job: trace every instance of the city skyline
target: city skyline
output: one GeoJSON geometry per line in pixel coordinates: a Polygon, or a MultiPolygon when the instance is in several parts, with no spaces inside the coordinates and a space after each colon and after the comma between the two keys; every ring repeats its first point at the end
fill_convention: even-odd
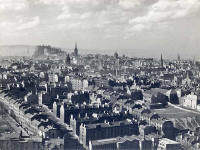
{"type": "MultiPolygon", "coordinates": [[[[180,53],[174,54],[172,55],[174,56],[165,55],[167,54],[166,51],[162,51],[159,53],[150,55],[145,53],[144,52],[141,56],[141,52],[138,52],[136,53],[137,50],[139,51],[143,51],[145,49],[123,49],[86,49],[78,48],[80,54],[83,55],[90,55],[88,54],[97,55],[114,55],[116,52],[119,56],[123,57],[124,56],[134,58],[151,58],[155,59],[160,60],[160,56],[163,55],[165,60],[180,60],[180,59],[184,60],[199,61],[198,57],[194,56],[187,56],[183,57],[180,53]],[[130,53],[126,53],[126,51],[131,51],[130,53]]],[[[0,56],[33,56],[34,52],[37,50],[37,46],[40,46],[38,45],[34,45],[36,46],[30,45],[0,45],[0,50],[1,54],[0,56]]],[[[65,47],[57,47],[53,45],[45,44],[41,44],[41,46],[44,45],[49,46],[60,49],[68,54],[73,54],[74,52],[74,47],[67,48],[65,47]]],[[[74,43],[77,44],[77,43],[78,42],[74,43]]]]}
{"type": "Polygon", "coordinates": [[[200,11],[200,4],[199,0],[187,0],[183,1],[177,0],[133,0],[112,0],[108,1],[90,0],[57,0],[56,2],[52,0],[38,0],[34,1],[20,0],[8,0],[0,2],[0,24],[1,30],[0,41],[0,45],[16,45],[20,44],[29,45],[34,45],[47,44],[58,47],[65,48],[74,48],[74,44],[77,40],[79,49],[92,50],[87,53],[106,53],[113,54],[116,50],[120,55],[124,54],[134,57],[155,57],[159,59],[161,52],[165,58],[177,58],[178,52],[182,58],[194,58],[199,59],[200,55],[199,50],[200,44],[198,41],[200,35],[198,28],[200,25],[200,20],[198,15],[200,11]]]}
{"type": "Polygon", "coordinates": [[[73,51],[69,54],[58,48],[47,45],[41,45],[36,47],[33,57],[1,57],[0,62],[0,127],[1,133],[0,144],[0,148],[4,150],[29,150],[51,149],[66,150],[70,149],[91,150],[101,149],[104,150],[111,149],[122,150],[127,149],[148,150],[195,150],[200,149],[200,137],[199,133],[200,123],[200,62],[181,59],[179,54],[176,60],[165,60],[164,54],[160,54],[160,60],[138,58],[122,57],[116,52],[111,55],[81,55],[79,45],[75,43],[73,51]]]}
{"type": "Polygon", "coordinates": [[[0,0],[0,150],[137,150],[200,150],[200,41],[200,15],[200,0],[0,0]]]}

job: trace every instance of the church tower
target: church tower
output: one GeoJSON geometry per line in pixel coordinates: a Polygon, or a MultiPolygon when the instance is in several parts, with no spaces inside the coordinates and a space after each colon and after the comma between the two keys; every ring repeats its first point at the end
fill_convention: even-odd
{"type": "Polygon", "coordinates": [[[161,68],[163,68],[164,67],[163,62],[162,53],[161,55],[161,60],[160,58],[161,68]]]}
{"type": "Polygon", "coordinates": [[[71,64],[71,60],[69,54],[68,54],[66,58],[66,65],[70,65],[71,64]]]}
{"type": "Polygon", "coordinates": [[[75,43],[74,55],[77,56],[78,56],[78,54],[77,43],[75,43]]]}
{"type": "Polygon", "coordinates": [[[118,53],[116,51],[114,54],[115,59],[118,59],[118,53]]]}
{"type": "Polygon", "coordinates": [[[177,59],[179,62],[181,60],[180,55],[178,52],[177,59]]]}

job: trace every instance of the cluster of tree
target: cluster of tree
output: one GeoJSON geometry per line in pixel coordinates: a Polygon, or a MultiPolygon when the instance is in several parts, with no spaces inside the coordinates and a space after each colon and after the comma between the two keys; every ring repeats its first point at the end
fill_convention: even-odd
{"type": "Polygon", "coordinates": [[[174,90],[172,90],[170,94],[170,98],[169,99],[170,103],[175,104],[179,104],[179,99],[176,91],[174,90]]]}
{"type": "Polygon", "coordinates": [[[176,127],[175,129],[172,121],[167,121],[163,123],[162,127],[163,137],[173,140],[175,140],[175,139],[177,132],[176,127]]]}
{"type": "Polygon", "coordinates": [[[135,91],[131,92],[131,99],[134,100],[143,100],[143,94],[141,90],[133,90],[135,91]]]}
{"type": "Polygon", "coordinates": [[[165,95],[162,93],[158,92],[157,95],[152,95],[151,99],[151,103],[153,104],[157,103],[161,103],[165,105],[167,105],[167,103],[169,100],[169,98],[165,95]]]}

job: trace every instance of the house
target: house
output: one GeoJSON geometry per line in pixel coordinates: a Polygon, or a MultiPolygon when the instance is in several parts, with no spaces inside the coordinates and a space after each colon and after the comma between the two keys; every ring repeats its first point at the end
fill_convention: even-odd
{"type": "Polygon", "coordinates": [[[159,140],[158,148],[156,149],[161,150],[182,150],[181,145],[180,143],[166,138],[163,138],[159,140]]]}
{"type": "Polygon", "coordinates": [[[123,120],[125,121],[110,122],[93,124],[89,124],[85,125],[83,123],[80,127],[80,135],[79,140],[80,138],[80,143],[82,143],[84,147],[88,147],[89,145],[89,141],[93,140],[97,140],[109,138],[113,138],[118,136],[122,136],[129,135],[129,136],[133,134],[138,134],[138,124],[134,122],[131,122],[127,120],[123,120]]]}
{"type": "Polygon", "coordinates": [[[199,111],[200,111],[200,100],[199,96],[198,96],[193,93],[191,94],[187,95],[183,98],[182,105],[185,107],[189,107],[187,108],[193,109],[199,111]]]}
{"type": "Polygon", "coordinates": [[[38,98],[37,94],[31,93],[33,92],[29,92],[28,94],[24,96],[24,101],[31,104],[38,104],[38,98]]]}

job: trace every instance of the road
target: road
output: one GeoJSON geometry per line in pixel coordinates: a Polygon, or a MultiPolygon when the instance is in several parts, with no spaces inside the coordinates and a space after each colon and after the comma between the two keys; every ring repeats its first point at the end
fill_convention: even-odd
{"type": "Polygon", "coordinates": [[[194,111],[196,110],[192,110],[185,108],[184,108],[178,105],[173,105],[175,104],[168,103],[168,105],[178,109],[192,113],[194,113],[200,115],[200,112],[194,111]]]}
{"type": "Polygon", "coordinates": [[[179,106],[169,103],[168,106],[168,107],[161,109],[153,109],[152,111],[164,117],[169,118],[179,119],[180,118],[193,117],[198,116],[200,113],[195,111],[190,110],[185,108],[183,108],[179,106]]]}
{"type": "MultiPolygon", "coordinates": [[[[52,111],[50,109],[49,110],[47,106],[43,105],[41,109],[44,110],[44,114],[46,114],[49,118],[50,119],[51,119],[57,123],[61,125],[63,125],[61,126],[68,130],[71,130],[70,126],[64,123],[58,118],[54,115],[52,111]]],[[[12,118],[12,122],[11,123],[14,129],[16,129],[16,130],[21,132],[22,129],[23,135],[29,136],[28,135],[28,134],[25,129],[24,130],[21,126],[17,127],[17,122],[11,117],[9,118],[12,118]]],[[[13,109],[10,107],[10,101],[11,99],[7,97],[8,98],[4,98],[4,94],[0,94],[0,101],[2,101],[9,109],[13,109]]],[[[79,138],[78,137],[74,135],[75,138],[79,138]]]]}

